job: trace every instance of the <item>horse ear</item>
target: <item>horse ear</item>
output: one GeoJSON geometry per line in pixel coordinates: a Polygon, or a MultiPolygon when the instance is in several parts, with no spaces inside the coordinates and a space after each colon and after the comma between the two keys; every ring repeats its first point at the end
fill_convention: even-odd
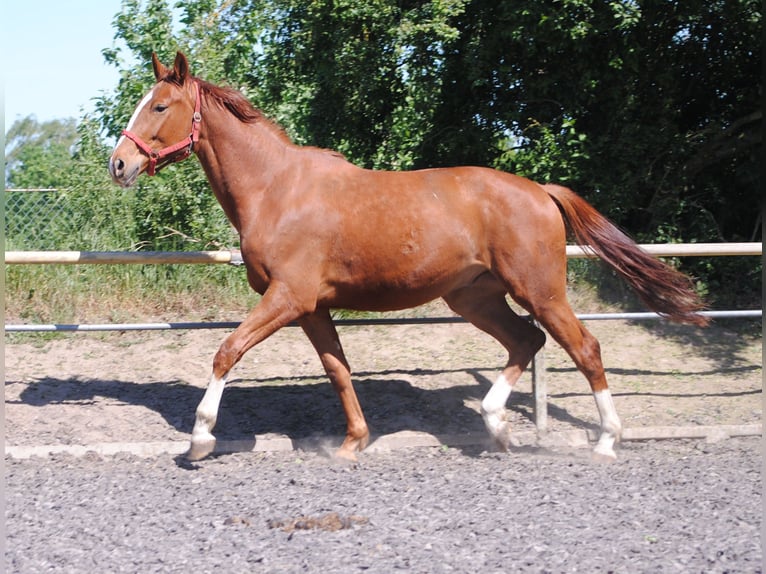
{"type": "Polygon", "coordinates": [[[170,71],[160,61],[156,53],[152,52],[152,63],[155,77],[157,81],[167,76],[170,71]]]}
{"type": "Polygon", "coordinates": [[[177,52],[174,64],[174,74],[182,85],[185,82],[186,78],[189,73],[189,67],[188,62],[186,57],[181,51],[177,52]]]}

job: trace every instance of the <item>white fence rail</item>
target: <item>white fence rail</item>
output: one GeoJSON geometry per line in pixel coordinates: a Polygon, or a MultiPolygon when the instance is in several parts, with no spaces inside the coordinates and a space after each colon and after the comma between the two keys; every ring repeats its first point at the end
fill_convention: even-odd
{"type": "MultiPolygon", "coordinates": [[[[238,265],[243,263],[239,251],[163,252],[94,252],[72,251],[11,251],[5,253],[5,264],[184,264],[203,264],[226,263],[238,265]]],[[[673,257],[694,256],[737,256],[762,255],[762,244],[755,242],[743,243],[658,244],[640,244],[643,250],[657,257],[669,256],[673,257]]],[[[572,258],[591,258],[595,256],[588,249],[578,246],[567,246],[567,257],[572,258]]]]}

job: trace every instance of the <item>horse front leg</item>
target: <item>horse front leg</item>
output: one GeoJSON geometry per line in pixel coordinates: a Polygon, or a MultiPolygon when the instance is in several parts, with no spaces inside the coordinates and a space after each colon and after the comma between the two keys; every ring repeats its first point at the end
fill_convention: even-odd
{"type": "Polygon", "coordinates": [[[185,454],[188,460],[194,461],[203,459],[214,450],[216,440],[211,431],[216,424],[218,411],[226,380],[226,374],[218,376],[214,373],[210,379],[204,395],[196,410],[195,423],[192,432],[189,451],[185,454]]]}
{"type": "Polygon", "coordinates": [[[205,393],[197,408],[195,423],[192,431],[190,448],[186,455],[189,460],[195,461],[204,458],[214,450],[216,441],[212,431],[216,423],[221,399],[229,372],[248,350],[299,316],[298,306],[293,303],[289,290],[273,283],[266,292],[263,298],[236,330],[225,339],[216,353],[213,363],[213,371],[205,393]]]}
{"type": "Polygon", "coordinates": [[[351,381],[350,369],[341,346],[337,332],[327,309],[321,309],[300,319],[300,324],[309,339],[317,352],[328,376],[340,400],[347,422],[347,430],[344,442],[336,453],[337,457],[355,461],[356,457],[355,452],[363,450],[367,446],[369,439],[369,432],[366,422],[351,381]]]}

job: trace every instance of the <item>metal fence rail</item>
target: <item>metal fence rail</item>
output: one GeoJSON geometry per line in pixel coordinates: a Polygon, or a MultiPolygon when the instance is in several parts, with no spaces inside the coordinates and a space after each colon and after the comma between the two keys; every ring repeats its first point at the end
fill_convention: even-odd
{"type": "Polygon", "coordinates": [[[5,253],[5,264],[58,264],[69,265],[92,264],[139,264],[143,265],[166,264],[228,264],[239,265],[243,263],[240,252],[235,250],[215,251],[164,252],[150,251],[123,252],[45,251],[10,251],[5,253]]]}
{"type": "MultiPolygon", "coordinates": [[[[156,323],[124,323],[88,324],[5,324],[5,332],[96,332],[100,331],[171,330],[228,329],[236,329],[241,322],[158,322],[156,323]]],[[[333,321],[338,327],[384,325],[414,325],[467,323],[461,316],[448,317],[375,318],[344,319],[339,317],[333,321]]],[[[664,316],[650,312],[636,312],[634,313],[605,313],[575,314],[580,321],[610,320],[625,320],[632,321],[663,320],[664,316]]],[[[756,319],[762,317],[762,310],[723,310],[721,311],[703,311],[698,314],[713,319],[756,319]]],[[[293,322],[286,325],[292,328],[299,325],[293,322]]]]}

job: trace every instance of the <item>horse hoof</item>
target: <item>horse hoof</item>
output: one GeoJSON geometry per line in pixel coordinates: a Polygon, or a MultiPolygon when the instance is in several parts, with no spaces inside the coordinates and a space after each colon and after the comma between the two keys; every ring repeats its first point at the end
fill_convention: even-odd
{"type": "Polygon", "coordinates": [[[189,450],[185,455],[188,461],[198,461],[203,459],[213,452],[217,440],[211,435],[207,437],[197,438],[192,439],[189,450]]]}
{"type": "Polygon", "coordinates": [[[601,463],[611,463],[616,462],[617,458],[616,454],[612,448],[604,447],[599,448],[598,444],[594,449],[592,453],[591,458],[594,462],[601,463]]]}
{"type": "Polygon", "coordinates": [[[488,429],[495,446],[500,452],[508,452],[513,446],[518,446],[518,442],[512,434],[511,429],[511,425],[507,422],[503,422],[500,424],[488,429]]]}
{"type": "Polygon", "coordinates": [[[335,452],[335,458],[341,459],[353,462],[357,461],[355,453],[360,452],[367,447],[369,440],[369,433],[365,432],[364,434],[355,436],[348,434],[340,448],[335,452]]]}
{"type": "Polygon", "coordinates": [[[357,462],[357,457],[353,450],[348,450],[342,447],[335,452],[334,457],[338,460],[346,462],[357,462]]]}

